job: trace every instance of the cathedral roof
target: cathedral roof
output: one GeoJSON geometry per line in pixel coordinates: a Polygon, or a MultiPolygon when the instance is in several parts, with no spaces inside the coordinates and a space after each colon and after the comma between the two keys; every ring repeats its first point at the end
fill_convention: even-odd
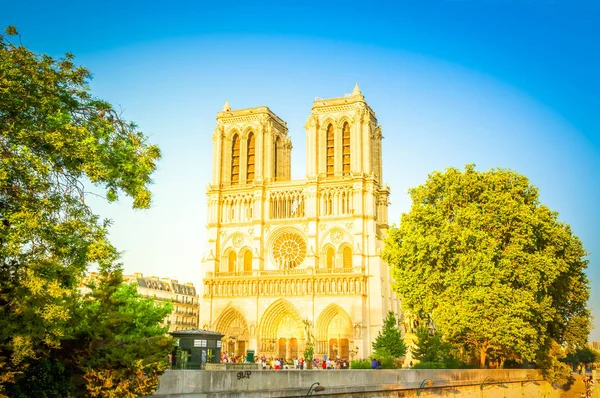
{"type": "Polygon", "coordinates": [[[365,104],[368,109],[374,114],[374,113],[365,101],[365,98],[360,89],[358,83],[356,83],[352,92],[341,97],[332,98],[328,99],[317,98],[314,100],[312,109],[315,110],[315,109],[333,107],[347,105],[357,103],[359,102],[365,104]]]}
{"type": "Polygon", "coordinates": [[[228,100],[224,106],[223,105],[222,111],[218,112],[217,116],[217,120],[221,120],[225,122],[229,119],[234,119],[233,122],[238,122],[240,118],[251,120],[255,119],[259,115],[263,114],[269,116],[282,126],[287,128],[286,122],[281,119],[266,106],[260,106],[251,108],[247,108],[235,110],[231,110],[228,100]]]}

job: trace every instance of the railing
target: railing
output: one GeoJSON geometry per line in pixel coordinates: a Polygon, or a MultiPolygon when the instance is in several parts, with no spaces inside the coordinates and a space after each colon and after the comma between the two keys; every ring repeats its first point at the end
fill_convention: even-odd
{"type": "Polygon", "coordinates": [[[299,269],[295,269],[273,270],[265,270],[257,271],[259,276],[269,276],[292,275],[304,275],[312,273],[312,268],[300,268],[299,269]]]}
{"type": "Polygon", "coordinates": [[[184,311],[177,310],[173,312],[178,315],[191,316],[197,316],[197,313],[184,311]]]}
{"type": "Polygon", "coordinates": [[[192,326],[197,327],[197,323],[193,321],[188,321],[188,322],[181,320],[179,321],[175,321],[174,324],[180,326],[192,326]]]}
{"type": "Polygon", "coordinates": [[[319,268],[315,269],[316,274],[348,274],[363,273],[365,269],[361,266],[362,267],[354,267],[332,268],[319,268]]]}
{"type": "Polygon", "coordinates": [[[171,301],[178,304],[195,305],[199,304],[194,300],[186,300],[178,299],[172,298],[174,299],[167,299],[167,301],[171,301]]]}
{"type": "MultiPolygon", "coordinates": [[[[219,272],[218,271],[217,276],[222,277],[240,277],[255,276],[253,271],[236,271],[234,272],[219,272]]],[[[211,272],[206,273],[207,277],[214,277],[215,273],[211,272]]]]}
{"type": "Polygon", "coordinates": [[[258,270],[235,272],[206,272],[206,279],[223,278],[250,277],[269,276],[307,275],[317,274],[321,275],[330,274],[360,274],[364,273],[365,269],[362,265],[358,267],[323,268],[313,268],[311,267],[305,268],[275,270],[258,270]]]}

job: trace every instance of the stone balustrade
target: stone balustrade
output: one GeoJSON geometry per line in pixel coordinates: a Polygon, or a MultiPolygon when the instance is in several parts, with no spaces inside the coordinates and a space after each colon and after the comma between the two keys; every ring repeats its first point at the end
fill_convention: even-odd
{"type": "Polygon", "coordinates": [[[366,293],[366,277],[364,267],[353,267],[351,268],[308,268],[281,270],[257,270],[241,272],[230,272],[216,273],[208,272],[204,281],[204,297],[222,297],[271,296],[296,296],[311,294],[323,294],[362,295],[366,293]]]}

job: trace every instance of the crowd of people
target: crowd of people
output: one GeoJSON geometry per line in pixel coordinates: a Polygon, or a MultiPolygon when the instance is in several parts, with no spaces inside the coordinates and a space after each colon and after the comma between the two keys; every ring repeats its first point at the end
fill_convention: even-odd
{"type": "Polygon", "coordinates": [[[349,369],[349,362],[345,359],[335,358],[337,359],[332,359],[322,358],[324,359],[315,358],[309,366],[304,358],[296,358],[286,361],[282,358],[268,358],[261,356],[254,361],[257,363],[262,364],[263,369],[282,370],[280,369],[297,369],[302,370],[311,368],[314,369],[320,369],[324,370],[331,369],[349,369]]]}
{"type": "Polygon", "coordinates": [[[583,393],[581,393],[581,398],[590,398],[592,397],[593,385],[594,383],[592,375],[588,375],[583,377],[583,382],[585,386],[586,391],[583,393]]]}
{"type": "MultiPolygon", "coordinates": [[[[302,370],[311,368],[324,370],[331,369],[349,369],[350,365],[347,359],[342,359],[338,357],[335,359],[321,358],[315,358],[309,366],[304,358],[295,358],[292,360],[281,358],[260,356],[254,358],[254,362],[262,365],[263,369],[277,370],[288,369],[295,369],[302,370]]],[[[246,363],[247,361],[245,356],[237,356],[226,353],[221,353],[221,363],[246,363]]]]}

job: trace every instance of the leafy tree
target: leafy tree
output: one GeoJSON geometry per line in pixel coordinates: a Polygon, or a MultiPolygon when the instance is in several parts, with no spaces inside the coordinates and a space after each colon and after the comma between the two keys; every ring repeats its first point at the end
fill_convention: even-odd
{"type": "Polygon", "coordinates": [[[312,368],[312,362],[314,359],[314,336],[312,333],[312,322],[305,318],[302,322],[303,322],[305,328],[306,340],[305,345],[306,343],[305,349],[303,355],[308,369],[312,368]]]}
{"type": "Polygon", "coordinates": [[[452,349],[451,345],[443,340],[441,332],[440,333],[437,329],[432,335],[427,327],[417,327],[416,334],[418,341],[412,355],[418,360],[422,362],[444,362],[450,358],[450,350],[452,349]]]}
{"type": "Polygon", "coordinates": [[[103,397],[107,396],[124,397],[135,397],[152,393],[158,384],[158,377],[168,366],[168,355],[173,345],[173,339],[165,335],[168,328],[159,324],[172,310],[172,304],[156,305],[153,299],[141,297],[134,286],[124,284],[117,270],[111,275],[103,274],[102,279],[90,285],[91,293],[79,298],[72,309],[72,334],[62,340],[60,349],[51,350],[46,360],[36,362],[22,374],[17,376],[14,384],[7,386],[8,396],[37,396],[42,397],[61,396],[103,397]]]}
{"type": "MultiPolygon", "coordinates": [[[[160,154],[156,146],[150,145],[134,123],[126,122],[110,103],[93,97],[89,91],[90,71],[74,64],[74,57],[71,53],[60,59],[34,53],[13,39],[19,35],[14,27],[8,27],[5,35],[0,35],[0,396],[4,386],[37,367],[54,376],[64,373],[53,355],[63,348],[65,341],[95,342],[96,325],[88,330],[91,335],[84,339],[77,315],[83,303],[76,289],[88,266],[95,263],[103,275],[112,275],[115,283],[120,283],[120,268],[117,251],[107,240],[108,221],[101,221],[85,202],[91,190],[113,202],[121,193],[133,198],[133,208],[148,208],[152,199],[148,188],[160,154]]],[[[88,348],[93,351],[102,348],[92,345],[88,348]]],[[[102,319],[108,324],[113,321],[102,319]]]]}
{"type": "Polygon", "coordinates": [[[600,361],[600,354],[598,351],[594,350],[588,346],[579,349],[572,353],[566,356],[562,361],[571,364],[575,369],[578,365],[582,364],[586,366],[600,361]]]}
{"type": "MultiPolygon", "coordinates": [[[[150,395],[157,387],[159,377],[168,366],[168,355],[173,347],[173,339],[166,335],[169,326],[160,326],[161,322],[172,312],[172,304],[156,305],[153,299],[140,297],[135,286],[123,284],[121,276],[112,274],[103,276],[97,285],[92,285],[92,293],[84,297],[82,303],[74,312],[74,320],[78,321],[74,329],[73,339],[64,342],[64,354],[74,354],[72,377],[73,385],[80,387],[78,391],[81,396],[100,397],[110,396],[135,398],[141,395],[150,395]],[[82,381],[79,385],[74,381],[82,381]]],[[[63,363],[67,363],[68,357],[63,357],[63,363]]]]}
{"type": "Polygon", "coordinates": [[[375,352],[374,356],[384,356],[388,355],[397,358],[406,354],[406,347],[401,337],[401,333],[398,327],[395,315],[392,311],[389,311],[384,322],[383,329],[379,333],[372,345],[375,352]]]}
{"type": "Polygon", "coordinates": [[[556,354],[553,344],[572,350],[585,344],[590,326],[589,312],[586,306],[589,295],[588,281],[584,273],[587,263],[585,249],[568,225],[558,221],[558,215],[539,202],[538,190],[523,176],[509,170],[495,169],[485,172],[477,172],[474,165],[467,165],[464,172],[454,168],[430,174],[425,184],[410,190],[413,205],[409,213],[402,215],[400,227],[390,228],[383,257],[394,268],[395,288],[403,297],[403,304],[414,313],[430,314],[450,342],[477,353],[482,368],[485,364],[489,353],[493,351],[504,358],[550,363],[548,356],[556,354]]]}

